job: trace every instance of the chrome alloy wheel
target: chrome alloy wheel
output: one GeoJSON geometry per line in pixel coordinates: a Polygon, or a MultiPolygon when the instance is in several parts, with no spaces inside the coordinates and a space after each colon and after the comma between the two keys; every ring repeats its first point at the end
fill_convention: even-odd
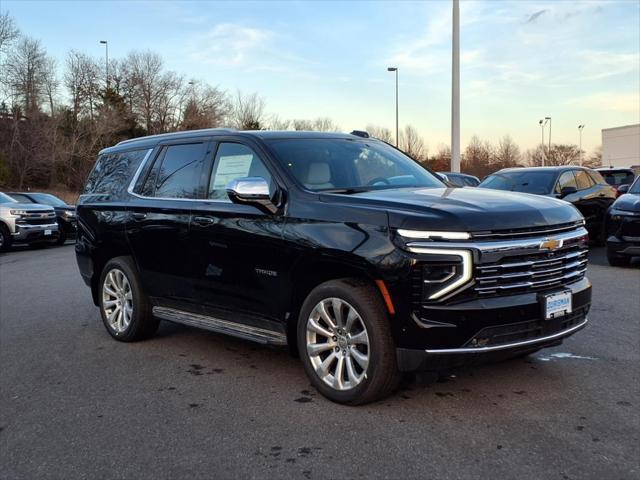
{"type": "Polygon", "coordinates": [[[350,304],[339,298],[328,298],[319,302],[311,312],[306,324],[306,346],[308,357],[317,375],[328,385],[337,390],[349,390],[355,387],[366,378],[370,352],[369,339],[366,327],[362,319],[356,310],[350,304]]]}
{"type": "Polygon", "coordinates": [[[129,326],[132,318],[133,310],[133,298],[130,284],[126,276],[122,270],[115,268],[108,272],[103,283],[102,296],[102,306],[105,317],[110,327],[117,333],[123,333],[129,326]]]}

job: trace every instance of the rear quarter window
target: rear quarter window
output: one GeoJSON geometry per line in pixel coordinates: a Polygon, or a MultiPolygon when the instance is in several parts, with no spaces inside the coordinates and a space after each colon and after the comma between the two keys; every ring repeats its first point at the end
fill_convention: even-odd
{"type": "Polygon", "coordinates": [[[138,150],[100,155],[88,179],[85,187],[84,194],[96,195],[107,194],[113,198],[117,198],[123,196],[136,170],[149,150],[138,150]]]}

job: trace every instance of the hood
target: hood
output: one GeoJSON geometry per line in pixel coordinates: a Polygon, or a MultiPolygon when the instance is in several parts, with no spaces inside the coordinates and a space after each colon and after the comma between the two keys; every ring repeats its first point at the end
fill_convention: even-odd
{"type": "Polygon", "coordinates": [[[477,231],[540,227],[578,221],[583,217],[573,205],[562,200],[536,195],[471,187],[463,188],[410,188],[379,190],[348,195],[332,194],[321,194],[322,201],[332,202],[337,201],[383,209],[388,211],[390,227],[397,228],[426,230],[477,231]]]}
{"type": "Polygon", "coordinates": [[[640,194],[623,194],[613,203],[612,208],[629,211],[640,212],[640,194]]]}
{"type": "Polygon", "coordinates": [[[30,203],[15,203],[4,203],[0,204],[1,207],[13,210],[40,211],[54,211],[53,207],[47,205],[30,203]]]}

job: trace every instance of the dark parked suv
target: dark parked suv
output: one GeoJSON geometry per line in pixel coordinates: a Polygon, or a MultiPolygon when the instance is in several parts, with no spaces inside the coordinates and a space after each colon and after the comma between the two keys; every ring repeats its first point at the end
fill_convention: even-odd
{"type": "Polygon", "coordinates": [[[596,244],[604,245],[606,239],[605,228],[606,213],[611,204],[615,201],[616,195],[615,189],[606,183],[602,176],[595,170],[568,165],[564,166],[520,168],[511,168],[503,169],[487,177],[480,183],[479,187],[549,196],[562,199],[573,204],[584,216],[590,237],[596,244]]]}
{"type": "Polygon", "coordinates": [[[591,285],[585,274],[587,266],[587,233],[582,215],[569,203],[551,198],[488,190],[447,188],[434,175],[396,149],[380,141],[347,134],[296,132],[243,132],[215,129],[154,136],[126,141],[101,152],[77,206],[78,223],[77,262],[109,333],[117,340],[132,341],[153,335],[161,319],[217,331],[271,345],[286,345],[299,354],[309,378],[319,391],[334,401],[353,404],[369,402],[392,392],[404,372],[440,368],[495,357],[523,355],[558,343],[586,325],[591,301],[591,285]]]}

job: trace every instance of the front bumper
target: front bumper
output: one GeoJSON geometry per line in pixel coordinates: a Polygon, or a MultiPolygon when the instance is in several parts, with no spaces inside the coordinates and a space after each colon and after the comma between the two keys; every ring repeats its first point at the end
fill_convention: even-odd
{"type": "Polygon", "coordinates": [[[607,241],[607,250],[609,254],[631,256],[640,256],[640,237],[631,239],[627,237],[618,238],[620,237],[610,236],[607,241]]]}
{"type": "Polygon", "coordinates": [[[397,349],[398,366],[401,371],[420,371],[445,368],[505,358],[559,344],[564,339],[586,326],[588,312],[591,305],[591,283],[586,278],[560,289],[572,291],[572,313],[555,319],[544,320],[539,296],[549,292],[532,293],[464,302],[429,312],[430,322],[425,324],[424,319],[412,319],[419,330],[412,333],[414,340],[422,337],[423,345],[403,345],[397,349]]]}
{"type": "Polygon", "coordinates": [[[59,236],[59,228],[57,223],[52,223],[50,224],[40,225],[18,224],[15,225],[15,231],[12,235],[13,241],[16,243],[29,243],[45,241],[46,242],[55,242],[59,236]],[[48,235],[47,232],[51,232],[48,235]]]}

